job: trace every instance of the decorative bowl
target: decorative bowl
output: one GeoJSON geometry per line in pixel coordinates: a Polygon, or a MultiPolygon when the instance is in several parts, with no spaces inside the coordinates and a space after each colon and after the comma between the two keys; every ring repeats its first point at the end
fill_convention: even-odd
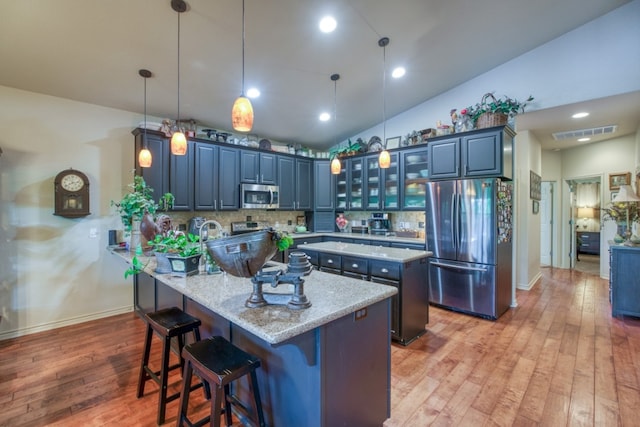
{"type": "Polygon", "coordinates": [[[407,173],[406,176],[409,179],[417,179],[420,175],[417,173],[407,173]]]}
{"type": "Polygon", "coordinates": [[[428,170],[426,169],[422,169],[424,170],[420,170],[420,176],[424,178],[427,178],[428,176],[428,170]]]}
{"type": "Polygon", "coordinates": [[[267,229],[261,231],[237,235],[219,239],[209,240],[206,241],[207,250],[209,254],[222,269],[224,271],[236,277],[244,277],[248,278],[254,276],[274,255],[277,251],[276,236],[275,232],[271,229],[267,229]]]}

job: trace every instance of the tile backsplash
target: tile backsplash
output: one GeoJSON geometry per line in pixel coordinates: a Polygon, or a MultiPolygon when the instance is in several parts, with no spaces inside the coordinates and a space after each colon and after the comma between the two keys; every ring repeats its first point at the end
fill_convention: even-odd
{"type": "MultiPolygon", "coordinates": [[[[298,216],[304,216],[304,211],[274,211],[258,209],[240,209],[242,210],[221,212],[216,211],[180,212],[175,211],[168,214],[172,219],[174,227],[186,227],[190,219],[194,217],[202,217],[208,220],[217,220],[223,227],[223,231],[227,233],[231,233],[230,224],[233,222],[242,222],[247,220],[250,216],[252,221],[262,221],[267,222],[275,228],[290,232],[294,232],[298,216]]],[[[409,229],[410,230],[417,230],[424,236],[425,212],[389,212],[393,230],[409,229]]],[[[366,211],[346,211],[345,215],[349,222],[354,221],[362,222],[368,220],[371,216],[372,212],[366,211]]]]}

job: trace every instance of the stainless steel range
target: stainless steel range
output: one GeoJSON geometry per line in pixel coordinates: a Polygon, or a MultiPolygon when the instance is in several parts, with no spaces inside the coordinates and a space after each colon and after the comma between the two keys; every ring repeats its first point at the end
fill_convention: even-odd
{"type": "Polygon", "coordinates": [[[269,223],[265,221],[247,221],[243,222],[231,222],[231,234],[234,235],[243,234],[252,232],[259,231],[266,229],[270,227],[269,223]]]}

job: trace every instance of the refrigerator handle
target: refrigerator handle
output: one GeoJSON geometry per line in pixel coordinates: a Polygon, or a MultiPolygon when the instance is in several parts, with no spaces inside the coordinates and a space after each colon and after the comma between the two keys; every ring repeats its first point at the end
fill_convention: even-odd
{"type": "Polygon", "coordinates": [[[454,265],[440,262],[432,261],[431,264],[432,265],[445,268],[448,268],[461,270],[470,271],[487,272],[489,268],[483,267],[471,267],[458,265],[454,265]]]}
{"type": "Polygon", "coordinates": [[[457,252],[457,220],[456,222],[457,215],[456,198],[456,194],[454,191],[451,196],[451,205],[452,207],[450,211],[450,215],[451,231],[454,249],[457,252]]]}

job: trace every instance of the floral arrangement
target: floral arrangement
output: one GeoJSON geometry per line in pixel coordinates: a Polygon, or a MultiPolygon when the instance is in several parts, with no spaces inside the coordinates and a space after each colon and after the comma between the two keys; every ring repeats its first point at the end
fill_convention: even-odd
{"type": "Polygon", "coordinates": [[[628,213],[629,222],[634,222],[640,220],[640,210],[637,203],[617,202],[612,202],[607,207],[602,209],[604,213],[602,217],[603,221],[613,221],[617,224],[626,223],[627,217],[627,211],[628,213]]]}
{"type": "Polygon", "coordinates": [[[342,230],[347,227],[348,221],[345,217],[344,214],[339,214],[337,218],[336,219],[336,224],[340,230],[342,230]]]}
{"type": "Polygon", "coordinates": [[[524,112],[524,109],[528,102],[530,102],[534,100],[533,96],[529,96],[524,102],[521,102],[516,99],[505,96],[496,99],[492,92],[483,96],[483,97],[481,102],[461,110],[460,114],[464,116],[468,115],[474,123],[483,113],[501,113],[505,114],[511,118],[520,113],[524,112]],[[491,97],[491,101],[486,100],[491,97]]]}

